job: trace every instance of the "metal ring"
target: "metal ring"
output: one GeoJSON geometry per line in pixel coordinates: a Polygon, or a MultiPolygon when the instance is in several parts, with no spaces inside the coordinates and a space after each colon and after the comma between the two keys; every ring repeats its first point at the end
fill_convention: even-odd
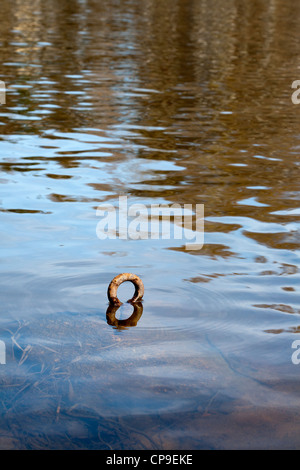
{"type": "Polygon", "coordinates": [[[122,273],[117,276],[110,282],[107,293],[110,304],[118,306],[123,305],[120,301],[117,296],[117,290],[120,285],[125,281],[129,281],[133,283],[135,287],[135,292],[133,297],[126,302],[128,302],[133,304],[141,300],[144,294],[144,286],[142,281],[137,275],[130,273],[122,273]]]}

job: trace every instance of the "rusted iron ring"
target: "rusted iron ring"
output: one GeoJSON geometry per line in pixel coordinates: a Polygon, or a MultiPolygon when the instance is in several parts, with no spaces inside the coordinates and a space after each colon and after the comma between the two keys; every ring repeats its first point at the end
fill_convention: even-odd
{"type": "Polygon", "coordinates": [[[120,285],[125,281],[129,281],[133,283],[135,287],[135,291],[134,296],[127,301],[132,304],[142,300],[144,293],[144,286],[142,281],[137,275],[130,273],[122,273],[117,276],[110,282],[107,293],[109,301],[111,305],[119,306],[123,304],[120,301],[117,296],[117,290],[120,285]]]}

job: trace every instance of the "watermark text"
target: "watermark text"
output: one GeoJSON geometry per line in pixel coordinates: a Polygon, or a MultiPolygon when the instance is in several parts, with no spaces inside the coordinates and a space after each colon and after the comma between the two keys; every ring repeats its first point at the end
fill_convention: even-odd
{"type": "Polygon", "coordinates": [[[300,80],[294,80],[291,87],[296,90],[292,93],[291,98],[293,104],[300,104],[300,80]]]}
{"type": "Polygon", "coordinates": [[[127,196],[119,196],[118,207],[109,204],[97,207],[96,216],[101,218],[97,225],[96,232],[97,236],[100,240],[121,238],[122,239],[142,240],[149,239],[184,240],[186,250],[199,250],[203,247],[204,241],[204,204],[198,204],[194,205],[188,204],[181,205],[177,204],[168,205],[164,204],[151,204],[150,206],[140,203],[129,205],[127,196]]]}
{"type": "Polygon", "coordinates": [[[4,342],[5,341],[0,340],[0,364],[6,364],[6,346],[4,342]]]}
{"type": "Polygon", "coordinates": [[[6,104],[6,89],[5,82],[0,80],[0,105],[5,104],[6,104]]]}

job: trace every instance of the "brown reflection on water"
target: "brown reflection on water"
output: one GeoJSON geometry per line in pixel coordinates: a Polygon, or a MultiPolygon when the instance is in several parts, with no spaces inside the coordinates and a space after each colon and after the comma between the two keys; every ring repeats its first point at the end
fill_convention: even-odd
{"type": "Polygon", "coordinates": [[[131,315],[127,319],[122,319],[116,318],[117,313],[120,308],[120,306],[109,305],[106,312],[106,319],[108,324],[112,326],[116,329],[121,330],[131,327],[135,327],[140,319],[143,313],[143,306],[141,302],[132,304],[133,310],[131,315]]]}

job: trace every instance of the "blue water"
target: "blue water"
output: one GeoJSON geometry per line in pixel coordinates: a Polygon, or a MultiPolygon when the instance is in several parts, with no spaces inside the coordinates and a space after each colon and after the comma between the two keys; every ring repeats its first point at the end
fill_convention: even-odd
{"type": "MultiPolygon", "coordinates": [[[[1,229],[0,260],[0,389],[0,449],[190,449],[299,448],[299,367],[292,360],[292,343],[298,338],[300,305],[299,288],[299,108],[291,102],[291,83],[299,77],[299,7],[292,1],[265,2],[175,1],[58,1],[3,0],[1,7],[6,20],[0,24],[0,78],[6,84],[6,103],[0,106],[0,207],[1,229]],[[118,209],[119,196],[127,196],[128,205],[143,204],[150,215],[152,204],[205,205],[204,246],[197,250],[187,249],[185,239],[146,238],[141,240],[97,237],[98,208],[110,205],[118,209]],[[133,307],[125,303],[115,314],[113,325],[107,317],[107,288],[114,275],[130,271],[140,276],[146,288],[142,308],[133,316],[133,307]]],[[[123,302],[132,295],[133,285],[121,285],[119,292],[123,302]]]]}

